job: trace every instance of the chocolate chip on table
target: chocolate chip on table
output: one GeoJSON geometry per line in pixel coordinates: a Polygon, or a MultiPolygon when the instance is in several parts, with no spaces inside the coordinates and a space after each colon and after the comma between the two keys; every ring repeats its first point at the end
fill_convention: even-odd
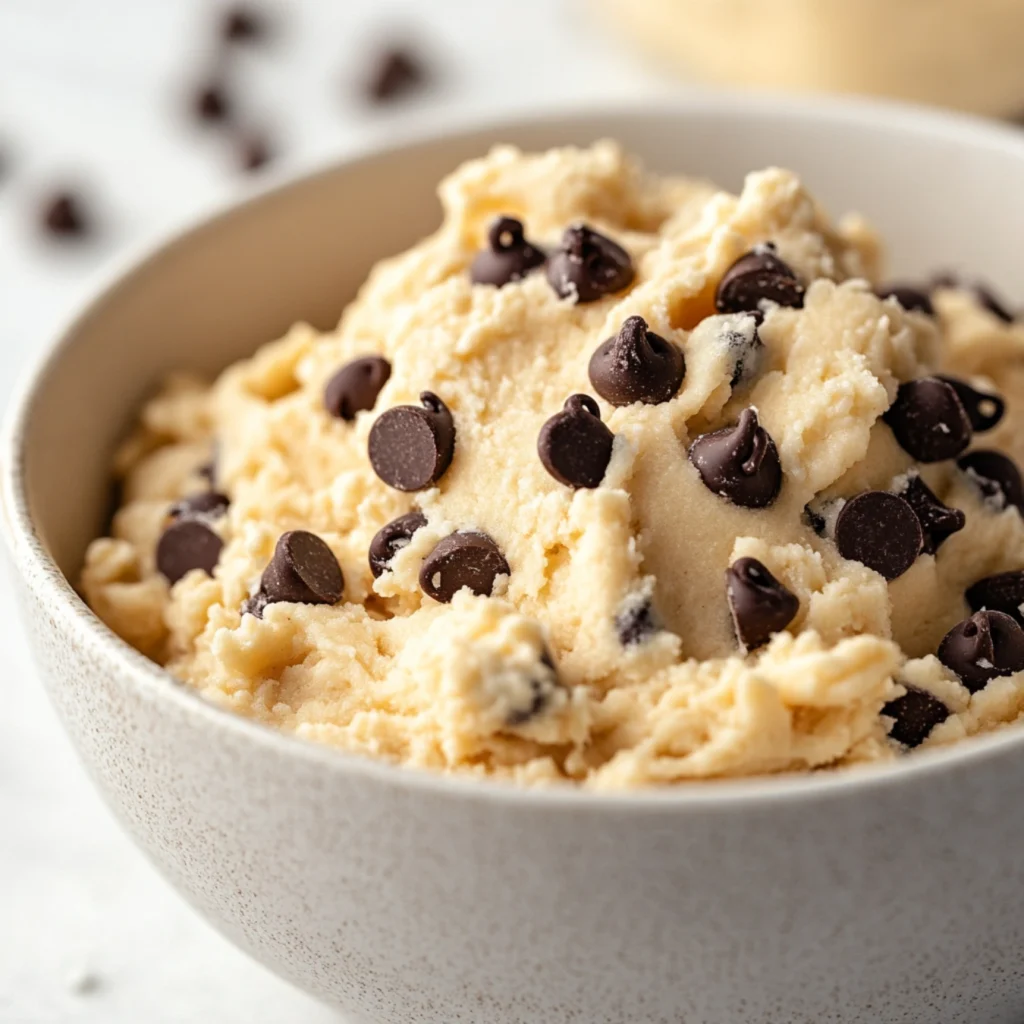
{"type": "Polygon", "coordinates": [[[285,532],[279,539],[272,558],[261,576],[260,591],[264,596],[266,603],[284,602],[310,604],[333,604],[341,599],[344,588],[343,574],[334,554],[328,545],[317,535],[302,529],[285,532]]]}
{"type": "Polygon", "coordinates": [[[965,514],[959,509],[947,506],[937,498],[918,473],[913,471],[907,476],[905,486],[896,492],[908,502],[917,516],[921,526],[924,540],[922,552],[928,554],[935,554],[944,541],[964,527],[966,520],[965,514]]]}
{"type": "Polygon", "coordinates": [[[53,236],[67,239],[84,237],[91,233],[92,226],[81,196],[71,191],[57,191],[44,202],[41,211],[41,223],[46,232],[53,236]]]}
{"type": "Polygon", "coordinates": [[[923,377],[900,385],[895,400],[883,417],[902,448],[920,462],[930,463],[954,458],[970,444],[972,433],[969,417],[956,391],[950,384],[933,377],[923,377]]]}
{"type": "Polygon", "coordinates": [[[932,317],[935,312],[930,296],[927,291],[914,285],[898,284],[891,284],[880,288],[875,292],[879,299],[894,298],[904,310],[922,313],[932,317]]]}
{"type": "Polygon", "coordinates": [[[266,20],[262,13],[255,7],[244,4],[236,4],[227,8],[223,14],[221,24],[221,36],[225,41],[234,43],[259,41],[267,35],[268,29],[266,20]]]}
{"type": "Polygon", "coordinates": [[[597,393],[612,405],[624,406],[639,402],[645,404],[660,404],[673,398],[681,386],[685,373],[684,355],[677,346],[651,331],[642,316],[630,316],[623,323],[617,335],[606,340],[594,352],[589,363],[589,377],[597,393]]]}
{"type": "Polygon", "coordinates": [[[214,518],[222,516],[230,505],[230,500],[226,494],[211,490],[186,496],[172,504],[168,513],[170,517],[176,519],[189,517],[214,518]]]}
{"type": "Polygon", "coordinates": [[[378,531],[371,542],[368,555],[371,572],[376,579],[390,568],[391,561],[400,549],[408,545],[416,531],[425,526],[427,521],[422,512],[412,511],[396,518],[387,524],[378,531]]]}
{"type": "Polygon", "coordinates": [[[548,282],[560,298],[573,298],[576,304],[585,304],[623,290],[631,284],[634,278],[634,269],[628,252],[611,239],[582,224],[568,227],[563,234],[559,248],[549,256],[546,268],[548,282]]]}
{"type": "Polygon", "coordinates": [[[883,491],[866,491],[845,502],[836,520],[835,541],[842,558],[860,562],[891,581],[899,577],[911,567],[924,547],[924,536],[921,524],[914,510],[905,498],[883,491]]]}
{"type": "Polygon", "coordinates": [[[885,704],[880,713],[895,720],[889,731],[889,736],[907,748],[915,748],[925,741],[933,728],[945,721],[950,716],[950,710],[943,702],[925,690],[903,683],[907,693],[885,704]]]}
{"type": "Polygon", "coordinates": [[[364,85],[363,92],[367,99],[376,103],[384,103],[397,100],[421,88],[430,79],[427,70],[421,58],[407,47],[394,45],[383,50],[377,56],[370,74],[364,85]]]}
{"type": "Polygon", "coordinates": [[[769,242],[757,246],[734,262],[725,272],[716,290],[715,305],[719,313],[761,312],[761,304],[767,301],[786,307],[803,308],[805,287],[791,267],[777,256],[774,244],[769,242]]]}
{"type": "Polygon", "coordinates": [[[771,636],[785,629],[795,617],[799,609],[799,599],[772,575],[770,571],[757,559],[745,557],[737,560],[726,572],[726,594],[738,641],[745,651],[751,651],[767,643],[771,636]]]}
{"type": "Polygon", "coordinates": [[[218,562],[223,545],[221,538],[200,519],[193,517],[179,517],[165,529],[158,542],[156,550],[156,565],[158,570],[171,584],[175,583],[192,570],[199,569],[211,575],[218,562]]]}
{"type": "Polygon", "coordinates": [[[759,424],[756,410],[748,408],[741,413],[738,424],[697,437],[689,447],[689,457],[708,489],[738,505],[749,508],[762,508],[771,504],[778,495],[782,481],[781,463],[773,440],[759,424]]]}
{"type": "Polygon", "coordinates": [[[620,643],[625,647],[637,646],[662,629],[661,624],[649,598],[645,596],[641,599],[632,598],[625,602],[615,618],[615,628],[620,643]]]}
{"type": "Polygon", "coordinates": [[[425,391],[420,394],[421,407],[405,405],[392,408],[381,414],[371,429],[368,442],[368,452],[371,465],[380,479],[396,489],[407,492],[421,490],[434,484],[443,476],[452,461],[456,432],[451,412],[442,400],[431,392],[425,391]]]}
{"type": "Polygon", "coordinates": [[[424,561],[419,574],[420,586],[427,595],[442,603],[449,603],[458,591],[468,587],[472,593],[481,596],[490,596],[497,576],[510,574],[510,567],[496,543],[488,535],[474,531],[461,531],[449,535],[439,542],[424,561]]]}
{"type": "Polygon", "coordinates": [[[253,132],[242,134],[238,140],[237,147],[238,162],[241,169],[247,172],[256,172],[272,161],[274,154],[268,138],[264,135],[253,132]]]}
{"type": "Polygon", "coordinates": [[[355,359],[342,366],[328,381],[324,394],[324,406],[331,415],[349,421],[354,420],[357,412],[372,410],[380,392],[391,376],[391,364],[380,356],[368,356],[355,359]]]}
{"type": "Polygon", "coordinates": [[[990,392],[979,391],[961,379],[945,375],[936,375],[936,378],[950,385],[956,392],[966,412],[974,431],[980,433],[994,428],[1001,420],[1005,411],[1005,402],[1000,396],[990,392]]]}
{"type": "Polygon", "coordinates": [[[1000,508],[1010,505],[1014,506],[1024,514],[1024,482],[1016,465],[1010,458],[995,450],[978,449],[961,456],[957,461],[958,466],[969,476],[979,489],[985,499],[993,499],[1000,508]]]}
{"type": "Polygon", "coordinates": [[[966,590],[965,597],[973,612],[984,610],[998,611],[1009,615],[1024,625],[1024,570],[1015,570],[992,575],[979,580],[966,590]]]}
{"type": "Polygon", "coordinates": [[[980,691],[994,678],[1013,674],[1024,669],[1024,631],[1014,618],[1000,611],[986,610],[975,613],[952,628],[941,641],[937,654],[938,660],[958,675],[965,687],[972,693],[980,691]]]}
{"type": "Polygon", "coordinates": [[[589,395],[577,394],[566,399],[563,410],[546,421],[538,436],[537,447],[540,460],[549,474],[561,483],[573,488],[596,488],[601,483],[611,457],[614,439],[613,433],[601,420],[598,404],[589,395]]]}
{"type": "Polygon", "coordinates": [[[488,246],[475,255],[470,268],[471,283],[491,285],[500,288],[507,284],[519,281],[546,262],[546,253],[526,239],[522,222],[510,216],[502,216],[495,219],[488,230],[488,246]]]}
{"type": "Polygon", "coordinates": [[[223,83],[216,81],[211,81],[197,88],[192,100],[192,112],[199,121],[211,123],[224,123],[230,121],[234,112],[234,105],[223,83]]]}

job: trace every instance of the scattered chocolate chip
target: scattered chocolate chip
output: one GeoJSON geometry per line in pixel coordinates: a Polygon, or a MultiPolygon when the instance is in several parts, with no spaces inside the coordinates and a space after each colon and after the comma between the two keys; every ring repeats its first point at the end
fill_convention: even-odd
{"type": "Polygon", "coordinates": [[[391,376],[391,365],[385,358],[377,356],[367,356],[350,361],[340,368],[330,379],[326,386],[324,394],[324,406],[331,415],[349,421],[354,420],[357,412],[372,410],[379,393],[391,376]]]}
{"type": "Polygon", "coordinates": [[[786,307],[803,308],[805,288],[793,269],[775,254],[775,245],[765,242],[739,258],[726,271],[718,285],[715,298],[716,309],[721,313],[733,313],[761,311],[762,303],[767,301],[786,307]]]}
{"type": "Polygon", "coordinates": [[[267,136],[256,133],[249,133],[240,137],[238,141],[238,161],[242,170],[249,172],[255,172],[271,162],[274,155],[267,136]]]}
{"type": "Polygon", "coordinates": [[[923,743],[934,727],[940,724],[949,717],[950,712],[946,705],[936,697],[924,690],[904,683],[906,693],[885,704],[880,713],[895,720],[889,731],[889,736],[904,746],[913,749],[923,743]]]}
{"type": "Polygon", "coordinates": [[[759,372],[764,352],[764,347],[757,328],[763,317],[758,313],[733,319],[730,327],[724,330],[722,338],[733,366],[729,387],[735,388],[739,385],[748,383],[756,377],[759,372]]]}
{"type": "Polygon", "coordinates": [[[488,535],[473,531],[463,531],[451,534],[439,542],[424,561],[419,576],[420,586],[427,595],[442,603],[449,603],[458,591],[467,586],[474,595],[490,596],[497,576],[510,574],[510,567],[497,545],[488,535]]]}
{"type": "Polygon", "coordinates": [[[640,645],[662,628],[659,620],[648,597],[637,598],[633,597],[626,600],[615,618],[616,632],[620,643],[625,647],[640,645]]]}
{"type": "Polygon", "coordinates": [[[226,511],[230,503],[228,496],[222,493],[211,490],[186,496],[172,504],[168,513],[170,517],[176,519],[188,517],[215,518],[222,516],[226,511]]]}
{"type": "Polygon", "coordinates": [[[782,481],[781,463],[773,440],[759,424],[756,410],[748,408],[741,413],[738,424],[697,437],[689,447],[689,457],[708,489],[738,505],[749,508],[761,508],[770,505],[778,495],[782,481]]]}
{"type": "Polygon", "coordinates": [[[378,531],[371,542],[369,550],[369,563],[372,574],[376,578],[390,568],[390,563],[399,550],[408,545],[416,531],[425,526],[427,521],[422,512],[412,511],[397,518],[388,523],[378,531]]]}
{"type": "Polygon", "coordinates": [[[623,406],[635,403],[658,404],[668,401],[678,392],[685,374],[684,355],[678,347],[650,330],[642,316],[630,316],[623,323],[617,335],[605,340],[594,352],[589,363],[589,377],[597,393],[612,405],[623,406]]]}
{"type": "Polygon", "coordinates": [[[64,238],[81,238],[91,233],[92,226],[80,195],[70,191],[62,191],[54,194],[44,202],[41,212],[42,227],[52,236],[64,238]]]}
{"type": "Polygon", "coordinates": [[[895,400],[883,417],[902,448],[920,462],[930,463],[954,458],[969,445],[972,434],[970,420],[955,390],[950,384],[933,377],[924,377],[900,385],[895,400]]]}
{"type": "Polygon", "coordinates": [[[196,90],[192,100],[192,111],[195,117],[200,121],[211,123],[225,123],[231,120],[234,112],[234,106],[228,93],[223,83],[215,81],[201,86],[196,90]]]}
{"type": "Polygon", "coordinates": [[[255,42],[264,38],[268,30],[266,20],[260,11],[253,7],[243,4],[238,4],[228,8],[222,16],[221,29],[221,35],[224,40],[233,43],[246,42],[255,42]]]}
{"type": "Polygon", "coordinates": [[[793,621],[799,609],[799,599],[772,575],[762,563],[754,558],[745,557],[737,560],[726,572],[726,594],[738,641],[743,649],[748,652],[768,642],[772,635],[781,631],[793,621]]]}
{"type": "Polygon", "coordinates": [[[960,379],[944,375],[935,375],[938,379],[950,385],[956,392],[967,414],[974,431],[980,433],[994,428],[1001,420],[1005,411],[1005,401],[995,393],[979,391],[960,379]]]}
{"type": "Polygon", "coordinates": [[[998,451],[982,449],[978,449],[961,456],[957,461],[958,466],[972,479],[986,499],[994,499],[999,506],[1003,507],[1008,504],[1017,507],[1024,515],[1024,486],[1019,469],[1011,459],[998,451]]]}
{"type": "Polygon", "coordinates": [[[803,518],[806,524],[820,537],[824,537],[826,532],[827,522],[824,516],[807,504],[803,510],[803,518]]]}
{"type": "Polygon", "coordinates": [[[221,538],[203,522],[193,517],[183,517],[174,521],[165,529],[158,542],[156,552],[156,563],[158,571],[171,583],[175,583],[192,570],[199,569],[211,575],[218,561],[223,545],[221,538]]]}
{"type": "Polygon", "coordinates": [[[965,687],[972,693],[980,691],[994,678],[1009,675],[1024,669],[1024,631],[1013,617],[998,611],[978,611],[952,628],[941,641],[937,654],[939,660],[960,677],[965,687]]]}
{"type": "Polygon", "coordinates": [[[921,526],[924,540],[922,552],[928,554],[935,554],[944,541],[964,527],[966,520],[965,514],[959,509],[947,506],[941,502],[916,471],[907,475],[905,486],[896,493],[907,501],[917,516],[921,526]]]}
{"type": "Polygon", "coordinates": [[[363,90],[366,98],[373,102],[384,103],[396,100],[414,92],[425,84],[429,77],[425,66],[420,57],[407,48],[395,46],[384,50],[378,55],[363,90]]]}
{"type": "Polygon", "coordinates": [[[563,410],[546,421],[538,436],[537,447],[540,460],[549,474],[561,483],[574,488],[596,488],[601,483],[611,458],[614,436],[608,427],[601,421],[599,408],[594,400],[586,394],[571,395],[566,401],[563,410]]]}
{"type": "Polygon", "coordinates": [[[588,303],[628,287],[634,279],[634,271],[629,253],[613,240],[581,224],[566,228],[559,248],[548,258],[546,271],[548,282],[560,298],[573,298],[576,304],[588,303]]]}
{"type": "Polygon", "coordinates": [[[341,599],[344,588],[344,578],[336,557],[330,548],[319,536],[302,529],[285,532],[279,539],[272,558],[262,574],[260,588],[266,603],[284,602],[310,604],[333,604],[341,599]]]}
{"type": "Polygon", "coordinates": [[[452,461],[456,432],[451,412],[442,400],[431,392],[425,391],[420,394],[421,407],[407,405],[394,407],[380,415],[371,429],[368,442],[369,459],[378,477],[396,489],[409,492],[421,490],[437,482],[444,474],[452,461]]]}
{"type": "Polygon", "coordinates": [[[1009,615],[1024,625],[1024,571],[1016,570],[992,575],[979,580],[966,590],[965,597],[972,611],[993,610],[1009,615]]]}
{"type": "Polygon", "coordinates": [[[491,225],[488,232],[488,246],[475,256],[470,267],[471,283],[493,285],[499,288],[509,283],[520,281],[533,270],[543,265],[547,254],[526,239],[522,222],[512,217],[503,216],[496,219],[491,225]]]}
{"type": "Polygon", "coordinates": [[[958,275],[947,272],[937,274],[932,278],[933,288],[953,288],[965,290],[971,293],[977,303],[1001,320],[1007,323],[1013,323],[1016,317],[997,296],[989,286],[979,282],[966,282],[958,275]]]}
{"type": "Polygon", "coordinates": [[[892,284],[881,288],[876,291],[876,295],[881,299],[894,298],[904,310],[919,312],[930,316],[934,316],[934,307],[928,292],[916,286],[903,284],[892,284]]]}
{"type": "Polygon", "coordinates": [[[883,491],[866,491],[847,501],[839,512],[835,527],[835,542],[843,558],[859,562],[879,573],[890,582],[908,570],[921,552],[924,542],[923,530],[914,510],[905,498],[883,491]]]}

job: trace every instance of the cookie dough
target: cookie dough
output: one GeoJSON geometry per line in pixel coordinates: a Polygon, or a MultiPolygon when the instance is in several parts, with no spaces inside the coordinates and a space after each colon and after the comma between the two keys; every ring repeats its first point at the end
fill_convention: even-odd
{"type": "Polygon", "coordinates": [[[1016,721],[1023,707],[1024,493],[1012,459],[1024,459],[1024,330],[988,291],[947,278],[929,288],[878,289],[879,241],[859,217],[832,223],[788,170],[752,172],[738,197],[701,181],[650,176],[612,142],[533,155],[499,147],[442,182],[443,224],[435,234],[375,269],[332,333],[301,324],[209,382],[176,375],[149,401],[115,461],[124,496],[108,536],[90,545],[80,583],[90,606],[115,632],[215,703],[308,739],[403,764],[539,783],[569,782],[605,789],[883,761],[1016,721]]]}

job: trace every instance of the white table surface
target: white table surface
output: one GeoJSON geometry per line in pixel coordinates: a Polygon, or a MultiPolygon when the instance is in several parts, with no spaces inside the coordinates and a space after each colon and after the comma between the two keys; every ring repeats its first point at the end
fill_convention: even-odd
{"type": "MultiPolygon", "coordinates": [[[[5,406],[18,371],[90,285],[89,279],[130,245],[154,237],[231,196],[243,183],[223,147],[180,114],[188,85],[201,71],[215,3],[205,0],[0,0],[0,150],[10,150],[10,170],[0,181],[0,406],[5,406]],[[92,187],[103,226],[102,240],[78,248],[40,241],[34,220],[40,195],[65,180],[92,187]]],[[[4,654],[0,706],[0,1021],[9,1024],[88,1022],[107,1024],[278,1024],[326,1024],[339,1018],[237,952],[187,907],[119,830],[82,772],[37,681],[5,571],[0,580],[0,649],[4,654]]],[[[238,61],[252,111],[282,148],[281,169],[302,169],[403,132],[427,119],[459,118],[587,100],[652,95],[672,87],[631,56],[618,52],[587,19],[584,0],[276,0],[281,32],[273,42],[247,50],[238,61]],[[443,85],[417,101],[371,112],[353,100],[349,81],[363,65],[375,39],[406,23],[421,26],[420,37],[444,72],[443,85]]]]}

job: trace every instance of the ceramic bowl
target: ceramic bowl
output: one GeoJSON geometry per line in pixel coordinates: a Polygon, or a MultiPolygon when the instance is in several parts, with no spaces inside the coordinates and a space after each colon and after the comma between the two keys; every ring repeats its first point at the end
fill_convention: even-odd
{"type": "Polygon", "coordinates": [[[343,1010],[352,1024],[542,1024],[896,1024],[1020,1024],[1024,1009],[1024,731],[1014,729],[877,770],[704,784],[610,796],[578,791],[521,791],[507,785],[434,776],[307,744],[212,707],[120,641],[90,613],[73,589],[86,544],[103,526],[109,454],[148,390],[167,371],[182,367],[211,373],[302,319],[331,326],[374,260],[407,245],[437,224],[434,183],[455,165],[501,140],[532,149],[615,136],[657,170],[706,175],[736,189],[745,170],[776,162],[798,169],[834,212],[857,208],[884,229],[899,272],[962,265],[1019,297],[1024,211],[1024,134],[973,120],[874,105],[695,95],[670,104],[534,119],[429,139],[352,161],[267,192],[184,233],[121,273],[55,338],[10,409],[1,455],[6,529],[25,619],[46,685],[88,771],[134,839],[189,901],[227,936],[277,973],[343,1010]]]}

